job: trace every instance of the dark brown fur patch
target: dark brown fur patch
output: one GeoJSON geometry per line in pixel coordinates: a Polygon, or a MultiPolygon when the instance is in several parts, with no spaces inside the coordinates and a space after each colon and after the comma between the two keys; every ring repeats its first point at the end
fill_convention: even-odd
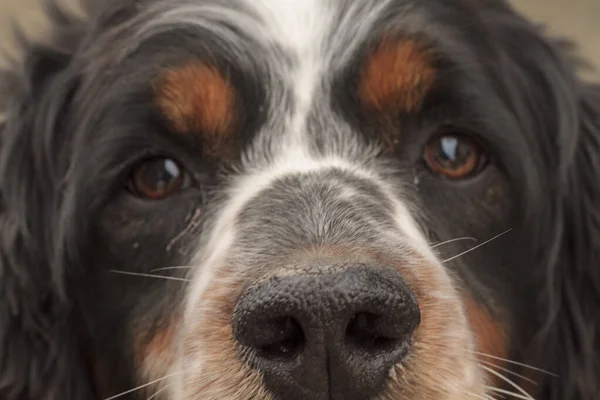
{"type": "Polygon", "coordinates": [[[415,111],[419,109],[427,92],[434,82],[436,72],[432,65],[429,54],[417,43],[413,40],[396,40],[384,39],[369,55],[366,63],[361,72],[358,88],[358,95],[363,105],[371,110],[387,114],[394,114],[415,111]]]}
{"type": "Polygon", "coordinates": [[[185,134],[197,134],[202,136],[207,155],[221,156],[231,152],[235,103],[235,92],[231,84],[226,78],[216,67],[198,62],[170,68],[161,78],[158,88],[156,102],[161,112],[167,119],[175,131],[185,134]]]}

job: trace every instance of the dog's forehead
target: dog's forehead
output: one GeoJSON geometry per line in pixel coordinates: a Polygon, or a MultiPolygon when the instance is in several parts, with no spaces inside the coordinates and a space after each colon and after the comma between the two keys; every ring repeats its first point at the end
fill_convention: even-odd
{"type": "Polygon", "coordinates": [[[398,5],[398,0],[391,0],[356,2],[345,0],[338,1],[326,0],[310,0],[299,2],[288,0],[279,1],[275,0],[234,0],[230,1],[216,0],[181,0],[175,1],[154,0],[134,9],[131,13],[142,17],[133,22],[142,27],[141,31],[142,35],[155,33],[169,27],[185,25],[195,25],[200,28],[210,28],[213,32],[221,35],[224,40],[232,39],[235,34],[252,38],[262,43],[278,43],[281,48],[291,52],[320,48],[324,50],[323,41],[334,42],[339,39],[346,40],[364,28],[370,29],[382,14],[392,4],[398,5]]]}
{"type": "Polygon", "coordinates": [[[242,64],[253,56],[266,58],[271,67],[287,67],[288,81],[296,87],[299,102],[310,99],[316,86],[324,73],[345,66],[356,48],[362,45],[392,3],[398,3],[391,0],[356,2],[351,1],[313,0],[299,1],[283,0],[239,0],[231,1],[209,0],[187,0],[176,2],[157,2],[142,15],[136,34],[138,42],[173,29],[196,29],[218,39],[224,49],[237,62],[242,64]]]}
{"type": "MultiPolygon", "coordinates": [[[[322,117],[328,109],[324,104],[329,102],[333,85],[349,73],[358,72],[355,83],[362,104],[383,113],[386,108],[398,107],[400,111],[409,111],[419,105],[422,88],[431,84],[432,72],[429,67],[429,56],[423,56],[421,47],[413,38],[422,27],[415,27],[427,18],[418,9],[405,2],[390,0],[372,2],[331,1],[309,0],[300,2],[268,0],[238,0],[229,2],[215,1],[203,1],[157,2],[138,19],[136,34],[139,43],[179,29],[201,35],[201,40],[188,44],[171,42],[164,52],[175,52],[181,47],[181,54],[192,54],[196,51],[204,51],[209,60],[214,57],[227,59],[230,64],[255,76],[262,86],[267,88],[267,107],[285,123],[285,132],[291,134],[306,134],[309,121],[317,110],[322,117]],[[360,52],[368,48],[377,48],[370,57],[360,52]],[[402,21],[403,34],[399,34],[398,20],[402,21]],[[403,93],[414,93],[418,95],[408,98],[403,93]],[[389,18],[400,13],[404,18],[389,18]],[[381,79],[384,72],[390,79],[381,79]]],[[[179,73],[170,74],[170,81],[182,84],[169,86],[169,99],[194,99],[186,92],[195,78],[188,68],[183,68],[186,77],[179,73]]],[[[212,79],[205,81],[207,68],[195,66],[199,85],[224,88],[223,77],[211,72],[212,79]]],[[[214,126],[216,121],[181,121],[181,115],[167,117],[181,126],[214,126]]],[[[220,116],[232,115],[224,102],[207,107],[221,110],[220,116]]],[[[208,93],[202,88],[202,99],[196,104],[204,104],[208,93]]],[[[220,99],[231,98],[220,91],[220,99]]],[[[229,71],[221,71],[224,76],[229,71]]]]}

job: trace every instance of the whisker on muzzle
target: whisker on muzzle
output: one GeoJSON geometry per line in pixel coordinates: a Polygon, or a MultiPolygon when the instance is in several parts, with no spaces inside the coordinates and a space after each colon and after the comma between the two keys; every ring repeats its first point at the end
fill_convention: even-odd
{"type": "Polygon", "coordinates": [[[169,270],[190,270],[196,267],[192,266],[172,266],[170,267],[164,267],[151,270],[151,272],[155,272],[169,270]]]}
{"type": "MultiPolygon", "coordinates": [[[[489,373],[497,377],[503,381],[507,383],[512,387],[516,389],[519,393],[514,392],[510,394],[511,396],[524,399],[531,400],[535,400],[531,395],[515,382],[504,375],[490,368],[480,364],[483,369],[489,373]]],[[[493,388],[496,389],[498,388],[493,388]]],[[[505,393],[508,394],[510,393],[505,393]]]]}
{"type": "Polygon", "coordinates": [[[432,249],[437,247],[442,246],[446,244],[449,244],[454,242],[470,240],[468,241],[477,241],[477,239],[473,237],[458,237],[460,238],[456,238],[448,240],[438,243],[434,244],[430,244],[430,245],[432,249]]]}
{"type": "Polygon", "coordinates": [[[110,272],[125,275],[143,277],[159,279],[178,281],[187,282],[191,282],[191,280],[190,279],[160,275],[153,274],[139,273],[130,272],[126,271],[114,270],[110,270],[110,272]]]}
{"type": "Polygon", "coordinates": [[[513,398],[527,400],[536,400],[536,399],[530,396],[526,396],[518,393],[494,387],[486,387],[486,391],[487,390],[497,393],[504,394],[513,398]]]}
{"type": "Polygon", "coordinates": [[[537,382],[521,374],[519,374],[510,370],[506,368],[501,367],[491,362],[481,360],[479,361],[480,365],[484,364],[489,367],[501,371],[510,375],[515,376],[528,382],[534,385],[537,385],[537,382]]]}
{"type": "Polygon", "coordinates": [[[151,400],[156,399],[159,395],[167,390],[172,386],[174,385],[170,384],[168,385],[166,385],[158,390],[153,394],[149,397],[148,396],[147,400],[151,400]]]}
{"type": "Polygon", "coordinates": [[[162,377],[152,381],[136,387],[120,393],[116,395],[103,399],[105,400],[113,400],[145,388],[165,380],[174,376],[182,374],[183,372],[179,371],[181,372],[176,372],[162,377]]]}
{"type": "Polygon", "coordinates": [[[463,252],[456,255],[440,262],[443,263],[441,264],[451,261],[469,253],[491,242],[512,231],[512,228],[507,230],[476,246],[463,252]]]}
{"type": "Polygon", "coordinates": [[[477,355],[496,360],[506,362],[510,364],[516,365],[536,371],[555,377],[559,377],[559,375],[553,373],[533,366],[504,358],[492,355],[485,353],[474,351],[472,351],[472,353],[477,355]]]}

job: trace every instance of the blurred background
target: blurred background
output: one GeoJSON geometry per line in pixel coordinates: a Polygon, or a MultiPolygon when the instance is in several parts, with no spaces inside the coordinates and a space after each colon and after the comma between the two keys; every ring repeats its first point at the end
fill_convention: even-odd
{"type": "MultiPolygon", "coordinates": [[[[600,0],[512,0],[516,7],[535,21],[546,24],[551,33],[563,35],[575,40],[581,48],[581,54],[594,63],[598,71],[594,73],[587,73],[585,77],[600,81],[600,0]]],[[[27,32],[35,33],[43,31],[45,23],[38,6],[39,0],[0,0],[0,48],[11,49],[11,42],[9,24],[11,20],[15,19],[24,26],[27,32]]]]}

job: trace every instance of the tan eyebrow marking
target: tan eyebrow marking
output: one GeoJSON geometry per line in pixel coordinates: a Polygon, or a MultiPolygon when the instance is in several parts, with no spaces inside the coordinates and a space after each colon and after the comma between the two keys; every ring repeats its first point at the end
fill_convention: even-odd
{"type": "Polygon", "coordinates": [[[397,40],[389,39],[383,39],[369,55],[359,77],[358,94],[361,101],[365,107],[383,113],[411,112],[420,108],[427,92],[435,80],[436,72],[432,64],[430,55],[415,41],[410,39],[397,40]]]}
{"type": "Polygon", "coordinates": [[[199,62],[194,62],[170,68],[160,78],[156,98],[156,105],[177,133],[201,135],[206,149],[206,153],[217,155],[227,153],[231,150],[232,143],[236,96],[235,91],[231,84],[221,72],[216,67],[199,62]]]}

